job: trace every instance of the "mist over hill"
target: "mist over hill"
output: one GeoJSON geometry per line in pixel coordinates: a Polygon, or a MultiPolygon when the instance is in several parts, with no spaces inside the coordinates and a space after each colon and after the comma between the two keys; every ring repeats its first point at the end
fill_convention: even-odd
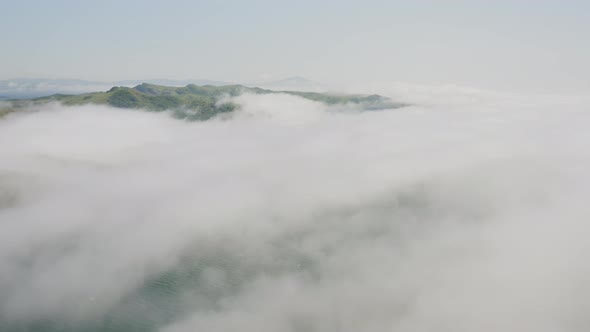
{"type": "MultiPolygon", "coordinates": [[[[296,94],[276,93],[241,93],[226,100],[238,106],[229,118],[213,117],[205,121],[180,121],[162,112],[114,107],[108,103],[77,103],[76,99],[45,103],[0,118],[0,280],[0,330],[36,332],[120,332],[259,331],[263,332],[338,331],[494,332],[498,331],[585,332],[590,326],[588,317],[590,264],[586,258],[590,192],[588,136],[590,98],[548,97],[497,94],[472,90],[386,86],[369,89],[413,104],[390,111],[333,111],[342,107],[296,94]]],[[[118,89],[89,97],[109,99],[119,91],[143,96],[176,95],[191,88],[142,86],[118,89]]]]}
{"type": "Polygon", "coordinates": [[[0,99],[23,99],[43,97],[55,94],[74,94],[89,93],[99,91],[106,91],[115,86],[132,87],[144,83],[179,87],[191,84],[200,85],[211,85],[215,86],[228,85],[231,83],[212,80],[198,79],[177,80],[169,79],[126,80],[110,82],[66,79],[9,79],[7,80],[0,80],[0,99]]]}
{"type": "Polygon", "coordinates": [[[172,111],[177,118],[192,120],[206,120],[219,115],[228,114],[236,110],[240,106],[230,100],[243,94],[283,94],[301,97],[310,100],[346,109],[369,110],[379,110],[397,108],[405,106],[403,103],[395,102],[388,98],[376,95],[341,94],[293,91],[276,91],[237,85],[214,86],[210,85],[199,86],[192,84],[182,87],[165,86],[143,83],[132,88],[117,86],[111,88],[105,92],[96,92],[77,95],[56,94],[45,97],[7,101],[4,105],[0,105],[0,116],[9,113],[53,102],[58,102],[68,106],[90,104],[104,104],[119,108],[143,109],[150,111],[172,111]]]}
{"type": "Polygon", "coordinates": [[[324,92],[332,90],[332,88],[325,84],[308,79],[303,77],[298,76],[295,76],[273,81],[268,81],[256,83],[245,84],[245,85],[259,87],[267,89],[276,90],[306,91],[311,92],[324,92]]]}
{"type": "MultiPolygon", "coordinates": [[[[133,87],[144,83],[158,85],[176,87],[183,87],[187,85],[193,85],[202,86],[206,85],[219,86],[237,84],[237,82],[227,82],[215,80],[201,79],[155,79],[106,81],[93,81],[77,79],[10,79],[0,80],[0,99],[23,99],[43,97],[55,94],[74,94],[89,93],[99,91],[106,91],[114,86],[133,87]]],[[[279,80],[253,83],[246,83],[242,85],[253,87],[260,87],[272,90],[284,90],[303,91],[322,92],[330,90],[327,85],[301,77],[296,76],[279,80]]]]}

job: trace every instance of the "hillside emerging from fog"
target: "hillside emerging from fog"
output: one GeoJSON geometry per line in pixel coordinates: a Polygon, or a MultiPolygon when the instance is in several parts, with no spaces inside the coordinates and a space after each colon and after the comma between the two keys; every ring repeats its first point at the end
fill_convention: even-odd
{"type": "Polygon", "coordinates": [[[330,105],[337,105],[350,106],[362,110],[374,110],[396,108],[404,106],[403,104],[394,102],[388,98],[378,95],[345,95],[325,93],[293,91],[277,91],[239,85],[214,86],[210,85],[199,86],[192,84],[181,87],[175,87],[143,83],[132,88],[126,87],[114,87],[105,92],[97,92],[74,95],[57,94],[40,98],[9,101],[7,105],[0,108],[0,116],[32,106],[41,105],[52,102],[59,102],[67,106],[91,104],[108,105],[119,108],[142,109],[153,111],[173,111],[176,117],[191,120],[207,120],[219,114],[232,112],[240,107],[230,99],[243,94],[287,94],[330,105]]]}

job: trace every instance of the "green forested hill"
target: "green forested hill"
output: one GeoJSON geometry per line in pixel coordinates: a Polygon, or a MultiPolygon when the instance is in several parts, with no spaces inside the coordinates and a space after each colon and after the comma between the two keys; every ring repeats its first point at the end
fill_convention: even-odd
{"type": "Polygon", "coordinates": [[[231,112],[239,106],[229,101],[226,97],[233,97],[244,93],[261,94],[271,94],[280,93],[298,96],[311,100],[333,105],[342,104],[350,104],[357,105],[360,109],[367,110],[394,108],[404,106],[379,95],[341,95],[310,92],[282,91],[276,91],[247,87],[239,85],[213,86],[209,85],[201,86],[190,84],[184,87],[171,87],[144,83],[132,88],[126,87],[114,87],[106,92],[99,92],[76,95],[64,95],[60,94],[28,100],[10,101],[7,106],[0,107],[0,115],[19,110],[31,105],[38,105],[54,101],[58,101],[66,105],[104,104],[120,108],[131,108],[157,111],[172,110],[177,117],[192,120],[206,120],[218,114],[231,112]]]}

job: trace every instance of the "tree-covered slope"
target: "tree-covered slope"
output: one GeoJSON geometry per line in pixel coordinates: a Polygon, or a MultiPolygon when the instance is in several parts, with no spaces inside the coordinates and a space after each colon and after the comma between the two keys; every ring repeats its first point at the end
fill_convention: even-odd
{"type": "Polygon", "coordinates": [[[247,87],[239,85],[213,86],[209,85],[201,86],[190,84],[184,87],[171,87],[144,83],[132,88],[124,87],[114,87],[108,91],[82,94],[78,95],[66,95],[60,94],[28,100],[18,100],[12,101],[6,106],[0,108],[0,116],[7,113],[21,109],[31,105],[38,105],[54,101],[58,101],[65,105],[104,104],[120,108],[144,109],[154,111],[172,110],[177,117],[192,120],[205,120],[222,113],[233,112],[238,106],[227,97],[234,97],[245,93],[258,94],[273,94],[280,93],[298,96],[307,99],[331,105],[355,105],[364,110],[395,108],[403,106],[379,95],[341,95],[310,92],[282,91],[276,91],[247,87]]]}

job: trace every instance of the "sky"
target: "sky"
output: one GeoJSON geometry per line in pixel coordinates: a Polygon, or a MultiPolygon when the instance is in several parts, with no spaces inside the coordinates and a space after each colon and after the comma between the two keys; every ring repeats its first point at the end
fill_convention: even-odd
{"type": "Polygon", "coordinates": [[[116,80],[161,78],[180,79],[192,78],[240,82],[262,82],[293,76],[302,76],[325,83],[346,82],[405,82],[421,84],[455,85],[507,91],[586,93],[590,91],[590,16],[590,2],[574,0],[421,1],[136,1],[18,1],[0,0],[0,29],[3,33],[0,56],[0,79],[25,78],[63,78],[110,81],[116,80]]]}
{"type": "MultiPolygon", "coordinates": [[[[224,117],[201,122],[182,121],[165,112],[146,112],[95,105],[38,104],[0,119],[0,331],[63,332],[96,331],[211,332],[293,332],[312,331],[365,332],[384,331],[441,332],[554,331],[583,332],[590,331],[590,269],[589,252],[590,140],[590,98],[493,94],[445,88],[414,92],[412,106],[364,113],[283,94],[244,94],[230,99],[241,107],[224,117]]],[[[384,95],[400,95],[395,91],[379,91],[384,95]]]]}

